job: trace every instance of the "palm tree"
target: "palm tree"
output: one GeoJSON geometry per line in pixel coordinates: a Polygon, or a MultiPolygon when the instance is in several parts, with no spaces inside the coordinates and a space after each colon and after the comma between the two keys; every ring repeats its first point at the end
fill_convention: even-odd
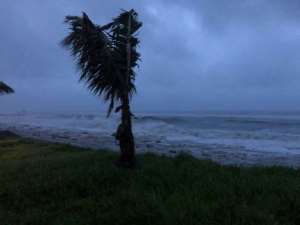
{"type": "Polygon", "coordinates": [[[130,101],[136,90],[134,83],[136,75],[134,69],[138,64],[140,56],[136,49],[139,42],[136,33],[143,24],[138,19],[138,15],[133,9],[129,11],[123,10],[119,16],[113,19],[111,23],[101,26],[94,24],[84,12],[81,17],[75,16],[67,16],[65,22],[69,24],[70,32],[65,38],[62,43],[63,46],[70,50],[81,72],[80,81],[85,81],[89,90],[94,94],[98,96],[102,96],[104,100],[109,102],[108,117],[114,109],[117,112],[121,111],[121,122],[116,133],[116,138],[119,142],[121,152],[118,166],[131,167],[135,165],[135,149],[134,138],[132,130],[132,114],[130,108],[130,101]]]}
{"type": "Polygon", "coordinates": [[[9,94],[14,93],[14,90],[6,84],[4,82],[0,81],[0,95],[5,94],[9,94]]]}

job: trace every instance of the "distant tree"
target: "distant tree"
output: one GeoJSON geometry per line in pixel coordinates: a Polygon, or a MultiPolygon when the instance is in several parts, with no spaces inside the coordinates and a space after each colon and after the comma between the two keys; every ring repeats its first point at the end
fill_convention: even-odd
{"type": "Polygon", "coordinates": [[[9,94],[14,93],[14,90],[6,84],[4,82],[0,81],[0,95],[5,94],[9,94]]]}
{"type": "Polygon", "coordinates": [[[140,56],[136,49],[139,43],[136,32],[141,28],[142,24],[138,19],[138,15],[133,9],[129,11],[122,11],[120,15],[112,20],[112,22],[102,26],[94,24],[84,12],[82,17],[74,16],[67,16],[65,22],[69,24],[70,32],[65,38],[62,43],[63,46],[70,50],[81,72],[80,81],[85,81],[90,91],[97,96],[102,96],[104,100],[109,102],[109,106],[107,116],[109,116],[113,110],[117,112],[121,111],[121,121],[116,133],[116,138],[119,142],[121,152],[118,165],[125,167],[133,167],[135,163],[135,149],[134,138],[132,130],[132,114],[130,108],[130,101],[132,96],[136,91],[134,82],[136,75],[134,69],[138,64],[140,56]]]}

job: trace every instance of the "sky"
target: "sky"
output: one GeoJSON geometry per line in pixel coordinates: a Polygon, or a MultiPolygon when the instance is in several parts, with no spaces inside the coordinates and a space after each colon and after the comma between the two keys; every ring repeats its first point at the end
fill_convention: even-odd
{"type": "Polygon", "coordinates": [[[65,15],[80,15],[84,10],[97,25],[106,24],[119,14],[121,9],[135,9],[144,25],[139,34],[141,42],[139,49],[142,56],[140,67],[136,69],[137,75],[137,94],[133,99],[133,111],[207,111],[211,110],[240,111],[295,111],[300,111],[300,0],[294,0],[140,0],[31,0],[1,0],[0,11],[1,30],[0,35],[0,78],[15,89],[16,94],[0,97],[0,112],[17,112],[21,111],[44,112],[72,112],[105,111],[107,107],[101,98],[92,95],[83,84],[78,82],[79,74],[69,53],[58,44],[68,34],[68,26],[63,23],[65,15]]]}

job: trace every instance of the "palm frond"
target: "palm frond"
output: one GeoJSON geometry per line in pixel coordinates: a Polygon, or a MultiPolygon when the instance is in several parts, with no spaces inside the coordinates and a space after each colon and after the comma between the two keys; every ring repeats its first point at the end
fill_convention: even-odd
{"type": "Polygon", "coordinates": [[[133,69],[137,66],[140,59],[140,55],[136,49],[139,43],[139,41],[135,34],[142,24],[138,19],[138,15],[133,9],[129,11],[122,10],[122,13],[118,17],[114,18],[111,27],[111,33],[113,34],[112,39],[114,50],[120,54],[120,58],[118,63],[122,65],[121,68],[121,73],[126,75],[127,69],[127,49],[128,33],[130,33],[130,47],[131,47],[130,52],[130,67],[129,76],[126,80],[128,81],[126,88],[128,91],[130,98],[136,91],[135,85],[134,83],[136,75],[133,69]],[[130,17],[130,27],[128,23],[130,17]],[[129,32],[129,26],[131,31],[129,32]]]}
{"type": "Polygon", "coordinates": [[[6,84],[4,82],[0,81],[0,94],[9,94],[14,93],[14,90],[6,84]]]}
{"type": "Polygon", "coordinates": [[[115,18],[112,22],[102,26],[94,24],[84,12],[82,17],[72,16],[67,16],[65,22],[69,24],[70,32],[62,42],[63,46],[70,50],[76,61],[79,70],[81,71],[80,80],[86,82],[87,86],[92,93],[103,97],[105,101],[110,101],[108,112],[108,116],[114,108],[114,103],[120,100],[127,90],[130,95],[135,91],[134,81],[135,79],[135,74],[133,68],[136,66],[140,56],[135,47],[138,45],[138,39],[133,36],[130,41],[132,50],[131,55],[132,58],[131,63],[130,76],[128,79],[126,73],[127,67],[126,60],[127,48],[126,50],[127,36],[126,38],[128,24],[126,23],[126,16],[128,21],[128,16],[132,16],[131,25],[132,29],[131,36],[140,28],[141,23],[137,21],[137,13],[131,10],[132,11],[123,11],[119,17],[115,18]]]}

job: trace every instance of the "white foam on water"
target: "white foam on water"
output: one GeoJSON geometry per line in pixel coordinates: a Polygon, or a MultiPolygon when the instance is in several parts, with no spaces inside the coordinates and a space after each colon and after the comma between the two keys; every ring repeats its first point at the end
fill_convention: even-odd
{"type": "MultiPolygon", "coordinates": [[[[251,158],[254,155],[281,155],[289,155],[289,157],[296,157],[300,156],[300,116],[296,115],[240,115],[220,114],[216,115],[202,114],[180,114],[176,115],[160,114],[145,114],[134,120],[134,131],[137,141],[138,148],[148,148],[154,151],[158,148],[160,152],[168,152],[172,150],[182,150],[189,151],[197,155],[208,149],[212,152],[219,151],[230,154],[234,153],[245,154],[251,158]]],[[[88,114],[25,114],[0,114],[0,128],[13,130],[28,134],[28,136],[49,136],[48,140],[57,133],[61,133],[66,136],[70,143],[75,142],[93,143],[89,146],[101,146],[99,139],[109,147],[117,147],[111,136],[115,131],[119,122],[119,117],[115,115],[107,119],[105,114],[98,114],[94,113],[88,114]]]]}

